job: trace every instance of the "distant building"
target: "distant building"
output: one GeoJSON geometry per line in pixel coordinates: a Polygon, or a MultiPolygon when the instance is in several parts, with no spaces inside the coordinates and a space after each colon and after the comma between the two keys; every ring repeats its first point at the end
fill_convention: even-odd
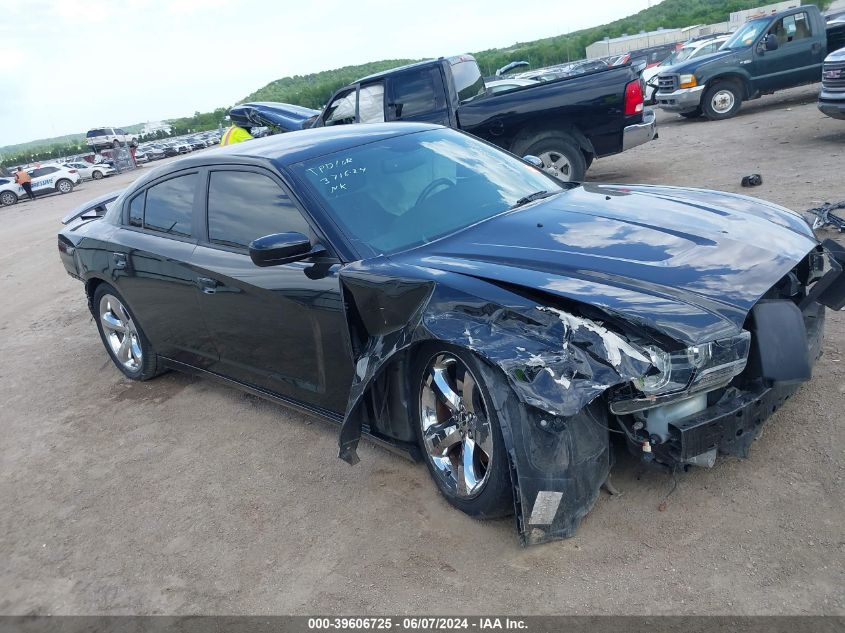
{"type": "Polygon", "coordinates": [[[756,8],[730,13],[729,23],[732,31],[751,19],[761,17],[799,6],[801,4],[800,0],[789,0],[775,3],[756,8]]]}
{"type": "Polygon", "coordinates": [[[694,25],[682,28],[662,29],[614,38],[608,38],[593,43],[586,47],[586,58],[591,59],[623,54],[632,51],[661,45],[687,41],[691,38],[718,33],[734,31],[745,22],[750,19],[767,15],[795,7],[800,4],[800,0],[789,0],[742,11],[732,12],[728,21],[709,25],[694,25]]]}
{"type": "Polygon", "coordinates": [[[155,134],[160,131],[163,131],[169,135],[173,131],[170,125],[164,122],[160,121],[154,122],[147,122],[141,131],[141,136],[145,136],[155,134]]]}

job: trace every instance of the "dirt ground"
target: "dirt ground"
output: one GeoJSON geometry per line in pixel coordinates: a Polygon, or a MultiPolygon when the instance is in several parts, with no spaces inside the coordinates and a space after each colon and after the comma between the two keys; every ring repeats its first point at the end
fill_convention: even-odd
{"type": "MultiPolygon", "coordinates": [[[[811,382],[771,418],[747,460],[721,458],[712,470],[695,469],[673,480],[619,452],[613,479],[622,496],[602,495],[574,538],[528,549],[518,546],[513,520],[479,523],[455,511],[440,497],[425,468],[364,442],[359,466],[351,467],[337,458],[337,428],[214,383],[171,373],[144,384],[128,382],[111,364],[87,310],[81,284],[67,276],[59,262],[55,236],[63,212],[93,196],[127,185],[136,175],[127,174],[80,186],[72,193],[0,209],[0,607],[2,614],[285,614],[289,613],[598,614],[845,614],[845,433],[841,419],[845,408],[845,314],[829,313],[823,356],[811,382]]],[[[757,171],[765,181],[752,194],[799,210],[845,197],[845,123],[823,117],[814,106],[816,87],[793,90],[747,104],[737,118],[725,122],[689,121],[659,112],[660,140],[596,162],[590,180],[656,183],[740,191],[740,177],[757,171]]]]}

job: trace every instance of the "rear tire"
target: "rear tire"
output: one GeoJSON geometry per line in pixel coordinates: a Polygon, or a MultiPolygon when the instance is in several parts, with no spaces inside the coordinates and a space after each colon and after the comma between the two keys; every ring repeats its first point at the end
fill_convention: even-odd
{"type": "Polygon", "coordinates": [[[513,497],[509,461],[490,390],[510,389],[503,377],[498,379],[502,384],[487,385],[479,368],[480,361],[471,352],[443,344],[431,344],[419,349],[411,370],[412,392],[412,419],[420,448],[430,473],[440,491],[449,503],[466,514],[478,518],[496,518],[513,513],[513,497]]]}
{"type": "Polygon", "coordinates": [[[721,120],[731,118],[737,114],[741,107],[743,97],[741,87],[734,83],[722,81],[715,84],[706,90],[702,98],[702,109],[705,116],[711,120],[721,120]]]}
{"type": "Polygon", "coordinates": [[[578,182],[583,181],[587,168],[585,156],[577,142],[570,136],[563,134],[543,134],[528,142],[526,148],[518,153],[522,155],[530,154],[538,157],[544,162],[544,170],[550,175],[562,181],[573,181],[578,182]]]}
{"type": "Polygon", "coordinates": [[[5,206],[10,206],[16,204],[18,201],[18,196],[13,192],[9,191],[5,191],[0,194],[0,205],[5,206]]]}
{"type": "Polygon", "coordinates": [[[103,174],[100,170],[96,170],[92,172],[92,179],[97,180],[98,180],[103,178],[103,174]]]}
{"type": "Polygon", "coordinates": [[[56,184],[56,189],[59,193],[64,194],[71,193],[74,187],[73,183],[67,179],[60,179],[56,184]]]}
{"type": "Polygon", "coordinates": [[[92,301],[97,327],[104,345],[116,367],[128,378],[132,380],[144,381],[155,377],[165,371],[136,318],[117,291],[108,283],[101,283],[96,289],[92,301]]]}

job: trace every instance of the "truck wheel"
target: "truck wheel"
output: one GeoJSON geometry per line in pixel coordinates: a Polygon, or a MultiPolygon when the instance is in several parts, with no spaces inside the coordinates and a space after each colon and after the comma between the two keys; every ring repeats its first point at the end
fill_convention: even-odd
{"type": "Polygon", "coordinates": [[[524,151],[519,152],[520,155],[528,154],[537,156],[543,161],[544,169],[548,174],[562,181],[575,181],[579,182],[583,180],[586,172],[586,160],[582,151],[575,141],[570,136],[550,134],[544,135],[529,143],[524,151]]]}
{"type": "Polygon", "coordinates": [[[700,117],[703,113],[700,107],[692,111],[686,112],[681,112],[680,115],[681,116],[688,119],[692,119],[700,117]]]}
{"type": "Polygon", "coordinates": [[[742,93],[741,89],[737,84],[729,82],[720,82],[715,84],[706,90],[702,100],[702,109],[706,117],[711,120],[720,120],[730,118],[736,115],[741,106],[742,100],[742,93]]]}

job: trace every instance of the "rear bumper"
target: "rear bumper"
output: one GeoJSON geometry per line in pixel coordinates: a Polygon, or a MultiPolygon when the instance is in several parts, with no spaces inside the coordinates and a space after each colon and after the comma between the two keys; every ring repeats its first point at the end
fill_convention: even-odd
{"type": "Polygon", "coordinates": [[[643,113],[643,119],[641,123],[626,126],[623,131],[623,151],[627,150],[657,138],[657,131],[656,116],[653,110],[646,108],[643,113]]]}
{"type": "Polygon", "coordinates": [[[679,112],[685,112],[692,111],[700,107],[701,99],[705,86],[697,86],[693,88],[679,89],[671,93],[656,93],[656,100],[658,107],[668,111],[679,112]]]}

